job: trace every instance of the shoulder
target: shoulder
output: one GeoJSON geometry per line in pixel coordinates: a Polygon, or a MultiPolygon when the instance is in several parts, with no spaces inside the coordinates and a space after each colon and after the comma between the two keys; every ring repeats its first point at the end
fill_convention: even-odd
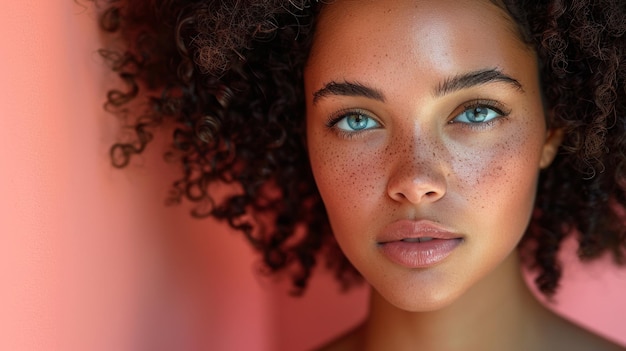
{"type": "Polygon", "coordinates": [[[360,325],[344,334],[332,340],[318,348],[317,351],[349,351],[362,349],[360,342],[363,327],[360,325]]]}
{"type": "Polygon", "coordinates": [[[591,332],[561,317],[556,317],[547,324],[543,335],[544,345],[546,350],[588,351],[586,350],[603,351],[626,351],[626,347],[618,345],[591,332]]]}

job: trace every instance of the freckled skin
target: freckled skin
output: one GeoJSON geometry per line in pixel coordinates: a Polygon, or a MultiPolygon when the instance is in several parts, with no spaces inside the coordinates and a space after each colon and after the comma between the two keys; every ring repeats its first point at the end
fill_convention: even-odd
{"type": "Polygon", "coordinates": [[[388,8],[388,2],[360,2],[338,1],[323,8],[309,61],[305,70],[305,90],[307,102],[307,139],[312,169],[338,243],[348,258],[379,294],[392,304],[407,311],[427,311],[439,309],[451,303],[512,255],[527,226],[533,206],[539,170],[550,163],[558,142],[549,138],[542,107],[535,54],[521,42],[501,10],[488,2],[398,1],[388,8]],[[444,261],[424,269],[410,269],[397,265],[380,253],[376,238],[386,226],[401,219],[434,221],[462,236],[464,240],[444,261]],[[437,96],[431,92],[446,78],[472,71],[496,67],[522,84],[523,92],[501,82],[489,83],[437,96]],[[496,100],[511,112],[480,129],[449,121],[465,110],[464,104],[476,99],[496,100]],[[355,133],[347,138],[325,124],[330,116],[344,109],[364,109],[381,127],[355,133]],[[330,81],[358,81],[383,93],[385,101],[358,96],[327,96],[313,103],[313,94],[330,81]]]}

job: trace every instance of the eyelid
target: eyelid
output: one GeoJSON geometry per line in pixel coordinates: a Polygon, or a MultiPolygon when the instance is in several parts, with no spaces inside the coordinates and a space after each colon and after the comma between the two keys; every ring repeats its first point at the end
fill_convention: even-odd
{"type": "Polygon", "coordinates": [[[491,109],[503,117],[507,117],[511,113],[511,109],[497,100],[487,99],[475,99],[466,102],[456,109],[454,111],[451,115],[450,121],[447,123],[455,123],[454,120],[463,112],[469,109],[480,107],[486,107],[491,109]]]}
{"type": "MultiPolygon", "coordinates": [[[[501,116],[497,117],[498,118],[506,117],[511,113],[511,109],[504,104],[496,100],[491,99],[475,98],[477,99],[470,100],[462,104],[454,110],[448,122],[450,124],[458,123],[461,124],[467,124],[463,122],[456,122],[454,121],[460,114],[469,109],[480,107],[485,107],[491,109],[501,116]]],[[[339,122],[350,115],[359,114],[363,115],[371,119],[382,127],[383,127],[383,123],[368,110],[360,108],[344,108],[346,109],[341,109],[329,115],[325,124],[327,128],[343,134],[348,134],[352,135],[378,128],[370,128],[362,130],[352,131],[346,132],[335,127],[339,122]]],[[[489,123],[489,121],[483,123],[489,123]]]]}
{"type": "Polygon", "coordinates": [[[370,118],[382,126],[382,122],[377,118],[373,116],[374,114],[366,110],[358,108],[345,108],[347,109],[342,109],[331,114],[328,118],[325,124],[327,128],[332,128],[340,121],[344,118],[356,114],[360,114],[366,116],[370,118]]]}
{"type": "Polygon", "coordinates": [[[330,115],[325,123],[327,130],[335,134],[339,137],[343,139],[349,140],[355,138],[373,130],[378,129],[382,127],[381,121],[377,118],[372,116],[374,114],[369,112],[369,111],[357,108],[347,108],[338,111],[330,115]],[[337,126],[342,120],[344,120],[351,115],[355,115],[357,114],[362,115],[368,118],[378,125],[374,128],[370,128],[359,130],[355,130],[351,131],[342,129],[337,126]]]}

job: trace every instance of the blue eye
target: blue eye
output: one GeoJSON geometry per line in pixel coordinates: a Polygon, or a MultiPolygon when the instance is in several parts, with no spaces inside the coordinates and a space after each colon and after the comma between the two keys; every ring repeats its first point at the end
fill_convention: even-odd
{"type": "Polygon", "coordinates": [[[451,122],[457,122],[471,124],[485,123],[495,118],[499,117],[503,115],[503,113],[493,108],[482,105],[468,108],[454,118],[451,122]]]}
{"type": "Polygon", "coordinates": [[[348,132],[352,132],[381,127],[377,121],[370,117],[364,114],[355,112],[356,113],[351,113],[339,118],[334,124],[334,126],[342,131],[348,132]]]}

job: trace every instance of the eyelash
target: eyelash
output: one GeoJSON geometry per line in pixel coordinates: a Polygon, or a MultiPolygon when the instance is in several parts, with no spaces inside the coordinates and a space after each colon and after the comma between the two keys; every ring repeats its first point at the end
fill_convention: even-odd
{"type": "MultiPolygon", "coordinates": [[[[460,112],[453,114],[453,119],[447,122],[450,124],[456,124],[464,128],[469,128],[473,130],[482,130],[487,129],[510,115],[511,111],[505,108],[505,106],[497,101],[486,99],[476,99],[471,101],[464,103],[460,112]],[[499,116],[485,122],[475,123],[456,122],[454,119],[464,112],[471,109],[475,109],[477,108],[487,108],[492,110],[498,114],[499,116]]],[[[332,130],[340,136],[344,138],[352,138],[361,133],[371,129],[350,132],[344,131],[335,127],[339,122],[350,115],[361,114],[373,119],[378,123],[382,125],[382,123],[371,116],[367,111],[360,109],[345,109],[333,113],[328,119],[325,124],[328,129],[332,130]]]]}
{"type": "Polygon", "coordinates": [[[366,111],[359,109],[344,109],[336,112],[329,116],[328,120],[326,121],[326,125],[329,129],[333,127],[340,121],[344,118],[351,115],[360,114],[366,115],[370,116],[366,112],[366,111]]]}
{"type": "Polygon", "coordinates": [[[352,115],[363,115],[375,121],[382,126],[382,123],[376,119],[372,117],[370,113],[365,110],[359,109],[345,109],[336,112],[331,115],[325,123],[326,127],[336,133],[341,137],[348,139],[350,139],[356,136],[361,133],[366,132],[372,129],[367,129],[360,131],[355,131],[351,132],[345,131],[335,127],[343,119],[352,115]]]}
{"type": "Polygon", "coordinates": [[[493,100],[485,99],[477,99],[464,103],[461,111],[453,115],[453,119],[448,122],[448,124],[459,124],[463,127],[468,128],[475,130],[483,130],[488,128],[499,122],[510,115],[511,111],[502,104],[497,101],[493,100]],[[475,109],[477,108],[487,108],[492,110],[498,114],[499,116],[488,121],[479,123],[473,123],[455,122],[454,119],[467,110],[475,109]]]}

